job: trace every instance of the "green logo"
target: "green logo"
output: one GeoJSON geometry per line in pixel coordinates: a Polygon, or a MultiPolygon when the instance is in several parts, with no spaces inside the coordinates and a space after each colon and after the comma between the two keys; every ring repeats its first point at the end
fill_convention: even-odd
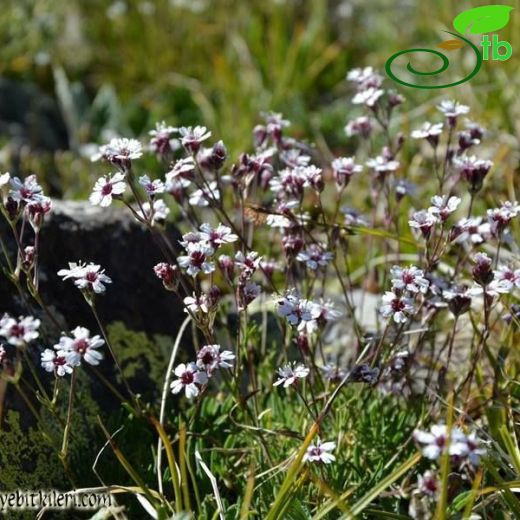
{"type": "Polygon", "coordinates": [[[392,70],[393,62],[400,56],[411,53],[428,53],[440,59],[442,64],[434,71],[425,71],[417,70],[409,61],[406,68],[411,74],[422,77],[435,76],[447,70],[450,64],[447,56],[438,50],[423,48],[416,48],[404,50],[394,54],[386,61],[385,68],[388,76],[395,81],[407,87],[426,89],[436,89],[456,86],[473,78],[479,71],[482,65],[482,60],[490,60],[490,47],[491,49],[491,60],[504,61],[510,58],[512,54],[512,45],[506,41],[500,41],[495,33],[490,40],[488,33],[500,30],[508,24],[512,7],[503,5],[486,5],[461,12],[453,19],[453,26],[458,33],[444,31],[456,38],[439,43],[438,48],[450,51],[467,46],[472,49],[475,55],[475,64],[473,69],[463,78],[455,82],[435,85],[418,85],[398,78],[392,70]],[[481,41],[482,53],[478,47],[466,37],[461,35],[484,34],[481,41]]]}

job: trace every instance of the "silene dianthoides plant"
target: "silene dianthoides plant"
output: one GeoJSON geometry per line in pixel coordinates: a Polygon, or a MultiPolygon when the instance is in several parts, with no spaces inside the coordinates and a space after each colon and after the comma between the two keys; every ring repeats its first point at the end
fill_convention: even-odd
{"type": "Polygon", "coordinates": [[[93,183],[89,202],[104,212],[108,206],[120,206],[153,235],[162,258],[148,275],[157,278],[156,290],[170,292],[172,305],[182,305],[186,316],[172,345],[154,398],[143,397],[132,388],[125,354],[115,349],[97,302],[118,282],[110,276],[125,266],[99,265],[94,258],[65,258],[58,274],[72,291],[79,291],[96,322],[95,331],[78,322],[69,327],[40,289],[40,250],[52,204],[34,174],[22,179],[4,172],[0,177],[0,207],[10,238],[2,231],[3,269],[25,311],[21,316],[5,313],[0,320],[0,368],[3,378],[21,394],[40,424],[43,408],[57,425],[44,433],[71,476],[71,442],[74,437],[79,382],[93,377],[124,404],[123,409],[145,434],[139,462],[119,447],[101,417],[100,427],[140,498],[137,505],[161,518],[185,512],[196,518],[245,518],[252,514],[270,520],[286,518],[290,509],[303,518],[379,517],[384,510],[403,518],[489,517],[497,507],[516,515],[520,505],[512,487],[518,477],[517,410],[512,404],[517,398],[520,274],[517,237],[520,206],[514,199],[515,186],[499,187],[507,167],[496,154],[498,137],[487,142],[488,131],[469,119],[470,107],[448,98],[424,111],[429,117],[401,130],[405,98],[385,88],[381,74],[368,67],[347,73],[353,106],[335,154],[293,136],[290,121],[279,113],[264,113],[252,132],[251,148],[236,157],[205,126],[177,127],[158,121],[146,140],[122,137],[101,146],[92,160],[101,161],[107,171],[93,183]],[[117,377],[112,381],[103,374],[113,365],[117,377]],[[181,231],[178,240],[167,230],[174,225],[181,231]],[[64,414],[58,406],[67,395],[64,414]]]}

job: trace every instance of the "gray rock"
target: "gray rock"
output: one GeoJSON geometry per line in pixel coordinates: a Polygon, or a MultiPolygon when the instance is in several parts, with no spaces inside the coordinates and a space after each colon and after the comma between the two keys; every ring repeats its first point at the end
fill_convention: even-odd
{"type": "MultiPolygon", "coordinates": [[[[59,269],[68,267],[68,262],[91,261],[102,266],[114,282],[108,286],[106,293],[97,299],[97,308],[103,322],[123,321],[129,329],[145,331],[149,333],[161,333],[174,336],[184,317],[182,306],[174,294],[163,289],[161,282],[155,277],[153,266],[164,259],[159,248],[150,231],[135,220],[128,209],[114,206],[107,208],[96,207],[85,201],[66,201],[54,200],[53,212],[42,229],[40,241],[40,287],[43,300],[62,315],[70,329],[80,325],[93,329],[97,329],[94,319],[80,292],[70,280],[64,281],[56,275],[59,269]]],[[[0,285],[0,312],[27,313],[20,303],[13,285],[4,279],[0,285]]],[[[169,228],[167,233],[171,242],[176,244],[180,237],[177,229],[169,228]]],[[[4,238],[10,232],[3,223],[0,230],[4,238]]]]}

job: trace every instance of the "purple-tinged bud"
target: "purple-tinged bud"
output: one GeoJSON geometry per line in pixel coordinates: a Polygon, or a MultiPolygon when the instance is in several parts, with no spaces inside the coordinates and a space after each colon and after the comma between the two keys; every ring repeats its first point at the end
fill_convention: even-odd
{"type": "Polygon", "coordinates": [[[156,275],[163,283],[163,285],[167,290],[172,291],[176,290],[179,280],[179,271],[177,266],[163,262],[158,264],[154,267],[154,271],[156,275]]]}
{"type": "Polygon", "coordinates": [[[494,276],[492,265],[492,261],[490,257],[484,253],[477,253],[473,259],[475,265],[472,270],[472,274],[475,282],[482,286],[486,286],[493,280],[494,276]]]}
{"type": "Polygon", "coordinates": [[[289,257],[293,257],[297,255],[304,247],[304,243],[303,239],[299,236],[294,234],[286,234],[282,239],[282,243],[285,253],[289,257]]]}
{"type": "Polygon", "coordinates": [[[208,303],[211,308],[216,308],[222,296],[222,293],[219,287],[215,285],[213,285],[210,289],[208,295],[208,303]]]}
{"type": "Polygon", "coordinates": [[[9,219],[13,221],[17,218],[20,207],[17,201],[10,197],[9,196],[5,205],[9,219]]]}
{"type": "Polygon", "coordinates": [[[219,266],[224,276],[230,283],[233,279],[234,275],[234,260],[230,257],[226,255],[221,255],[218,260],[219,266]]]}
{"type": "Polygon", "coordinates": [[[32,246],[28,246],[24,248],[22,264],[25,271],[29,271],[33,266],[36,252],[34,247],[32,246]]]}
{"type": "Polygon", "coordinates": [[[296,339],[296,343],[303,355],[308,355],[310,352],[309,342],[307,334],[303,332],[300,332],[297,337],[296,339]]]}
{"type": "Polygon", "coordinates": [[[253,132],[255,147],[260,147],[264,143],[267,136],[266,127],[262,125],[258,125],[254,127],[253,132]]]}

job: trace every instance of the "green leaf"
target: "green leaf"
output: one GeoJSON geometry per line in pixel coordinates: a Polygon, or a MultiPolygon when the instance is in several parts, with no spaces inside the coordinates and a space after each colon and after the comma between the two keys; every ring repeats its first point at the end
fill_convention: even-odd
{"type": "Polygon", "coordinates": [[[481,34],[496,31],[506,26],[509,21],[510,12],[513,8],[509,6],[501,5],[487,5],[470,9],[462,12],[457,15],[453,21],[453,26],[459,33],[464,34],[469,31],[470,34],[481,34]]]}

